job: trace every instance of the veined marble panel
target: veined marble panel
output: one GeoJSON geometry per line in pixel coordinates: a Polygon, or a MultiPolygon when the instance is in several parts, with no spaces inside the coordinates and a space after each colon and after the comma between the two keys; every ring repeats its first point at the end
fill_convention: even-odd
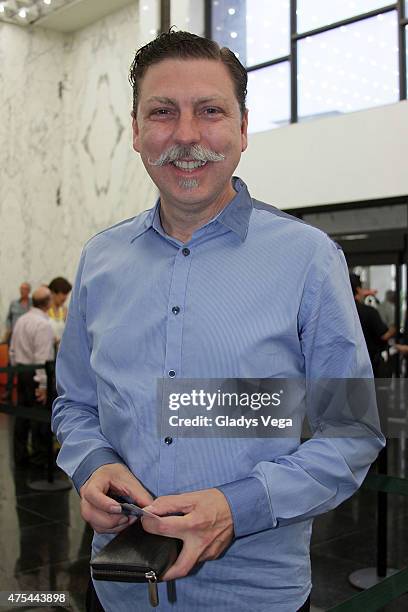
{"type": "Polygon", "coordinates": [[[58,85],[64,56],[61,36],[48,31],[25,29],[9,24],[0,24],[0,106],[2,115],[0,123],[0,228],[0,315],[3,322],[10,299],[18,296],[18,287],[22,281],[27,280],[35,284],[50,280],[56,255],[53,236],[49,228],[55,226],[56,209],[55,202],[57,189],[61,181],[63,134],[62,129],[62,103],[58,95],[58,85]]]}
{"type": "Polygon", "coordinates": [[[50,281],[54,276],[63,275],[72,281],[83,244],[96,232],[123,219],[130,217],[153,205],[157,193],[132,145],[130,116],[132,95],[127,75],[135,50],[139,47],[137,2],[72,35],[64,35],[37,28],[21,28],[8,24],[0,24],[0,107],[2,111],[0,132],[0,331],[10,300],[18,296],[18,286],[25,279],[34,285],[50,281]]]}
{"type": "Polygon", "coordinates": [[[64,95],[64,119],[65,123],[64,166],[62,198],[62,209],[69,211],[64,220],[64,239],[67,244],[63,268],[69,270],[72,277],[81,247],[88,238],[99,230],[138,213],[152,205],[156,196],[156,190],[146,173],[138,155],[133,151],[131,133],[131,116],[132,93],[128,80],[129,67],[138,46],[138,11],[135,3],[79,32],[71,40],[66,52],[66,79],[64,95]]]}

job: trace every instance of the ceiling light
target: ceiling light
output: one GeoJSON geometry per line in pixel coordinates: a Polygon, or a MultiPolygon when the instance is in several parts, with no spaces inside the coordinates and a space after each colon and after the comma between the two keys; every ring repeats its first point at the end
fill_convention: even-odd
{"type": "Polygon", "coordinates": [[[0,12],[3,13],[5,12],[5,8],[3,4],[0,4],[0,12]]]}
{"type": "Polygon", "coordinates": [[[44,4],[49,5],[51,4],[51,0],[43,0],[44,4]]]}
{"type": "Polygon", "coordinates": [[[235,14],[235,12],[236,12],[234,8],[229,8],[228,11],[229,15],[231,15],[231,16],[235,14]]]}
{"type": "Polygon", "coordinates": [[[234,39],[237,38],[238,35],[237,32],[233,31],[231,32],[230,33],[230,37],[234,39]]]}
{"type": "Polygon", "coordinates": [[[23,19],[27,17],[27,10],[23,8],[21,9],[20,9],[18,13],[19,17],[23,19]]]}

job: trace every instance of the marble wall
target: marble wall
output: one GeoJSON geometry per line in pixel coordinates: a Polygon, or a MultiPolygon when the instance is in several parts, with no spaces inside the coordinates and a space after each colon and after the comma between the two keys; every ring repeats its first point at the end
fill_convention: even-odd
{"type": "Polygon", "coordinates": [[[156,192],[131,144],[131,89],[126,77],[134,52],[139,45],[138,7],[135,3],[72,35],[59,34],[38,28],[27,29],[0,23],[0,107],[2,114],[0,125],[0,326],[4,319],[9,301],[18,295],[18,286],[22,280],[28,280],[35,286],[59,274],[73,279],[82,246],[87,239],[101,229],[136,214],[153,204],[156,192]]]}

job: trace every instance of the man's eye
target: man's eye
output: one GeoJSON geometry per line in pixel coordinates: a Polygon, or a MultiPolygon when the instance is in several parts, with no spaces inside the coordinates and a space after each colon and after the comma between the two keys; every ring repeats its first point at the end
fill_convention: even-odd
{"type": "Polygon", "coordinates": [[[161,116],[165,116],[171,113],[169,109],[156,109],[151,112],[152,115],[161,116]]]}
{"type": "Polygon", "coordinates": [[[204,110],[205,114],[209,115],[213,115],[218,114],[221,112],[220,109],[213,107],[209,107],[205,109],[204,110]]]}

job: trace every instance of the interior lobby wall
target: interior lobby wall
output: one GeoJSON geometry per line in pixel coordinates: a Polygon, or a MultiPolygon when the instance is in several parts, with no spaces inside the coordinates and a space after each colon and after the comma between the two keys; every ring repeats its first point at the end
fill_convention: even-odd
{"type": "MultiPolygon", "coordinates": [[[[250,135],[248,149],[243,155],[236,173],[247,183],[254,197],[283,209],[348,202],[408,195],[408,175],[406,161],[408,157],[408,101],[328,118],[316,119],[250,135]]],[[[249,108],[249,122],[252,113],[249,108]]]]}
{"type": "Polygon", "coordinates": [[[27,30],[11,24],[0,24],[0,106],[2,115],[0,125],[0,252],[1,272],[0,295],[0,315],[3,322],[9,300],[18,296],[18,285],[25,280],[36,283],[47,280],[61,251],[58,236],[61,214],[57,202],[58,189],[61,183],[63,156],[63,136],[62,101],[59,96],[59,82],[63,78],[64,54],[64,40],[62,36],[45,30],[27,30]]]}
{"type": "Polygon", "coordinates": [[[99,230],[136,214],[154,204],[156,189],[146,174],[139,157],[132,149],[131,134],[131,89],[126,78],[133,55],[139,45],[138,6],[136,2],[73,34],[59,34],[36,27],[24,28],[8,24],[0,24],[0,102],[2,110],[0,125],[0,242],[1,277],[0,290],[0,328],[1,332],[9,301],[17,297],[19,284],[26,279],[35,287],[42,282],[48,283],[54,276],[63,275],[72,281],[83,244],[99,230]]]}

